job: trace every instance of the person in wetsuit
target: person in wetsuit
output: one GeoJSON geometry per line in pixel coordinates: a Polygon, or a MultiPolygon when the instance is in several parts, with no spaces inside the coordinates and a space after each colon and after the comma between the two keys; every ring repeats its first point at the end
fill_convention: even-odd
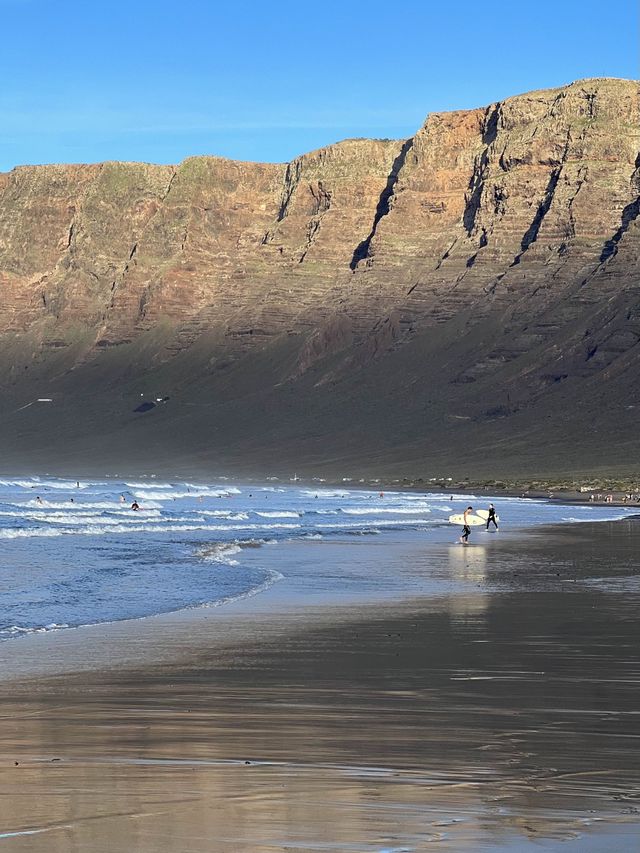
{"type": "Polygon", "coordinates": [[[488,511],[488,515],[486,525],[487,531],[491,522],[493,522],[496,530],[498,530],[498,526],[496,518],[496,513],[494,505],[490,503],[488,511]]]}

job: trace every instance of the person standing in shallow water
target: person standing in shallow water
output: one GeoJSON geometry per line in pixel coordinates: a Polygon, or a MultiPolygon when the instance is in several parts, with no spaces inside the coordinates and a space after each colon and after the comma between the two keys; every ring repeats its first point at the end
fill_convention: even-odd
{"type": "Polygon", "coordinates": [[[489,504],[488,515],[486,525],[486,530],[489,530],[489,526],[492,521],[496,530],[498,530],[498,526],[496,518],[496,513],[494,505],[491,503],[489,504]]]}
{"type": "Polygon", "coordinates": [[[469,506],[464,512],[463,519],[464,522],[463,527],[463,531],[460,540],[461,544],[468,544],[468,539],[471,532],[470,524],[469,526],[468,521],[468,515],[473,512],[473,507],[469,506]]]}

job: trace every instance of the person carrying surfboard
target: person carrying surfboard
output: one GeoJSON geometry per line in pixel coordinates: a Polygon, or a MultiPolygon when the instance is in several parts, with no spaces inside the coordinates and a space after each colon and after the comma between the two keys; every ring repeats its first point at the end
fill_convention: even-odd
{"type": "Polygon", "coordinates": [[[496,516],[495,506],[491,503],[489,505],[488,514],[486,522],[486,530],[489,530],[489,525],[492,521],[497,531],[498,527],[496,516]]]}
{"type": "Polygon", "coordinates": [[[468,517],[473,511],[473,507],[469,506],[464,512],[463,517],[463,531],[459,541],[463,544],[468,544],[468,539],[471,532],[471,528],[468,522],[468,517]]]}

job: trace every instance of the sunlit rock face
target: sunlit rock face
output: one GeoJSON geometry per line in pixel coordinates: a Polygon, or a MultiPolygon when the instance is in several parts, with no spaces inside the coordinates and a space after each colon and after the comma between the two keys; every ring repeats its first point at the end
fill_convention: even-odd
{"type": "Polygon", "coordinates": [[[25,167],[0,175],[0,355],[5,404],[0,433],[10,459],[60,463],[73,452],[94,462],[134,459],[151,467],[160,452],[184,464],[255,467],[296,462],[313,470],[367,469],[421,475],[446,465],[460,475],[499,471],[574,471],[627,466],[640,410],[638,383],[640,324],[640,87],[633,81],[594,79],[511,98],[477,110],[432,114],[409,140],[349,140],[303,156],[288,164],[255,164],[210,157],[189,158],[177,167],[127,163],[25,167]],[[133,414],[142,397],[170,397],[164,406],[133,414]],[[53,398],[51,406],[15,412],[38,395],[53,398]]]}

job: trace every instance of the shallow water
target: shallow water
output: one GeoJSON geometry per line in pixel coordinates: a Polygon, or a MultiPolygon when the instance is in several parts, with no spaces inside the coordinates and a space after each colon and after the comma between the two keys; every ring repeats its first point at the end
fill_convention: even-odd
{"type": "MultiPolygon", "coordinates": [[[[0,481],[0,640],[30,633],[142,617],[191,607],[220,605],[264,592],[282,579],[278,547],[294,539],[320,541],[368,535],[397,540],[400,535],[430,543],[455,541],[459,530],[447,523],[449,514],[461,512],[468,504],[489,505],[473,496],[371,491],[290,485],[238,484],[227,481],[211,485],[161,482],[71,481],[31,478],[0,481]],[[135,500],[141,509],[130,509],[135,500]]],[[[434,577],[426,578],[422,570],[369,573],[360,553],[353,548],[354,562],[334,575],[322,574],[323,591],[339,591],[366,598],[437,592],[434,577]]],[[[526,528],[561,521],[592,521],[624,517],[635,510],[590,506],[568,506],[516,498],[494,498],[503,529],[526,528]]],[[[476,546],[494,535],[475,527],[471,540],[476,546]]],[[[475,563],[471,547],[463,560],[466,567],[475,563]]],[[[475,562],[482,562],[482,547],[475,551],[475,562]]],[[[450,559],[460,559],[456,545],[450,559]]],[[[308,578],[311,590],[315,578],[308,578]]]]}

